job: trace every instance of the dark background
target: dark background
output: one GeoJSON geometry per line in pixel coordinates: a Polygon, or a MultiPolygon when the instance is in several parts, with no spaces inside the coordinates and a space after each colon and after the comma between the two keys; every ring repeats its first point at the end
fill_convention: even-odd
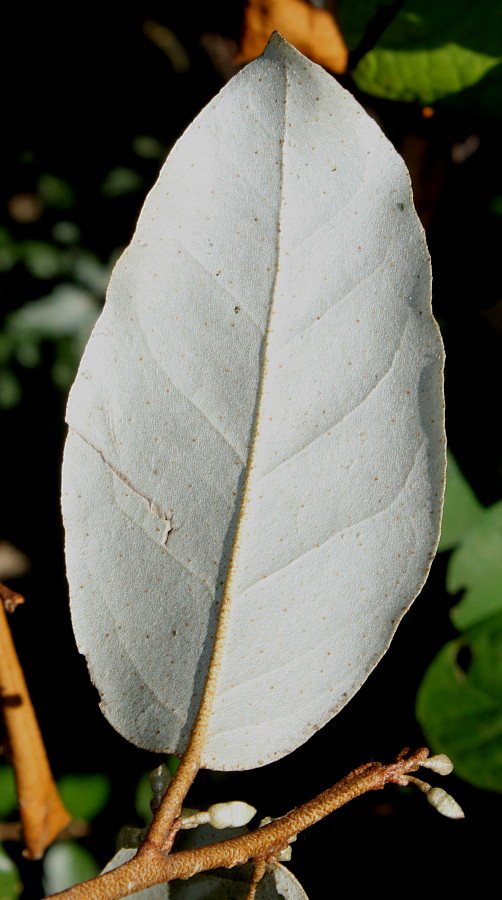
{"type": "MultiPolygon", "coordinates": [[[[40,172],[52,172],[73,185],[77,200],[71,215],[81,229],[82,241],[105,262],[113,250],[128,243],[145,193],[155,179],[160,161],[135,157],[131,148],[136,135],[153,135],[167,149],[223,82],[200,39],[207,32],[235,40],[239,33],[242,3],[214,4],[145,3],[134,11],[102,9],[93,13],[81,4],[62,14],[47,9],[11,11],[4,28],[2,201],[7,225],[15,236],[50,238],[51,218],[24,225],[9,218],[6,204],[13,195],[33,191],[40,172]],[[143,35],[143,23],[152,18],[173,30],[190,55],[190,71],[177,75],[165,54],[143,35]],[[96,188],[117,165],[135,168],[144,181],[137,191],[104,203],[96,188]]],[[[443,109],[425,120],[419,108],[359,98],[376,112],[384,129],[405,155],[414,176],[417,204],[427,226],[434,271],[434,307],[447,348],[447,420],[450,445],[483,504],[492,503],[501,497],[500,405],[502,322],[499,273],[502,219],[492,211],[494,198],[501,194],[500,143],[494,121],[443,109]],[[452,147],[464,147],[471,134],[479,138],[477,149],[460,163],[452,160],[452,147]]],[[[133,794],[139,776],[162,760],[128,745],[102,717],[84,662],[76,650],[69,619],[59,504],[59,472],[64,435],[64,396],[52,386],[49,375],[52,349],[48,341],[40,368],[16,371],[24,390],[21,403],[2,415],[2,510],[0,534],[29,555],[30,573],[12,583],[28,601],[10,620],[55,773],[103,771],[113,779],[112,800],[85,842],[102,864],[113,854],[117,831],[124,822],[135,821],[133,794]]],[[[488,823],[500,813],[500,799],[450,776],[447,788],[465,809],[467,820],[455,823],[437,815],[417,792],[395,788],[364,796],[311,829],[294,843],[291,867],[311,898],[330,896],[340,889],[362,894],[380,888],[393,897],[409,891],[430,891],[434,895],[464,887],[467,871],[476,877],[490,869],[496,837],[488,823]]],[[[437,559],[426,587],[400,627],[391,649],[356,697],[330,724],[292,755],[259,771],[221,775],[201,772],[187,802],[193,806],[225,799],[248,800],[264,815],[280,815],[333,783],[350,769],[372,759],[389,760],[404,746],[419,746],[425,742],[414,716],[415,693],[427,666],[444,642],[455,634],[447,613],[454,600],[444,592],[445,555],[437,559]]],[[[5,275],[0,303],[1,315],[42,294],[24,274],[14,271],[5,275]]],[[[10,844],[27,886],[26,897],[40,896],[38,863],[26,863],[10,844]]]]}

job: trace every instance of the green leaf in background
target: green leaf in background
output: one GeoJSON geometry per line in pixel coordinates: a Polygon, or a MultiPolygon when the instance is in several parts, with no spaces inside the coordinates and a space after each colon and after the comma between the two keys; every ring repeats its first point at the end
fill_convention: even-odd
{"type": "Polygon", "coordinates": [[[65,252],[51,244],[43,241],[31,240],[18,243],[18,253],[29,273],[36,279],[47,280],[55,278],[66,271],[67,267],[67,261],[65,252]]]}
{"type": "Polygon", "coordinates": [[[499,77],[502,70],[502,6],[487,0],[479,0],[475,3],[470,0],[449,0],[439,3],[434,0],[406,0],[373,49],[363,57],[353,72],[354,80],[360,89],[375,96],[393,100],[430,105],[470,89],[486,79],[492,79],[488,105],[480,95],[474,104],[485,106],[483,111],[500,114],[502,96],[499,77]]]}
{"type": "Polygon", "coordinates": [[[37,190],[46,206],[64,210],[69,209],[74,206],[76,201],[74,189],[67,181],[57,176],[47,173],[42,173],[38,181],[37,190]]]}
{"type": "Polygon", "coordinates": [[[99,872],[99,868],[95,860],[85,848],[73,841],[65,841],[53,844],[46,854],[43,865],[43,886],[46,894],[56,893],[83,881],[95,877],[99,872]]]}
{"type": "Polygon", "coordinates": [[[173,778],[176,773],[181,761],[179,757],[174,754],[168,754],[166,763],[173,778]]]}
{"type": "Polygon", "coordinates": [[[35,334],[41,338],[53,339],[64,335],[82,336],[82,341],[86,341],[99,312],[99,305],[87,291],[75,285],[65,283],[58,285],[48,296],[26,303],[7,317],[6,330],[8,334],[19,334],[23,340],[25,333],[35,334]]]}
{"type": "Polygon", "coordinates": [[[502,614],[481,623],[456,640],[450,642],[443,647],[428,669],[419,690],[417,702],[417,716],[429,744],[434,752],[445,752],[453,761],[458,775],[478,787],[502,792],[502,614]],[[459,664],[461,650],[467,657],[467,665],[463,667],[459,664]]]}
{"type": "Polygon", "coordinates": [[[142,189],[145,180],[136,172],[126,167],[116,167],[108,173],[101,187],[101,192],[104,197],[109,198],[113,198],[124,195],[129,194],[142,189]]]}
{"type": "Polygon", "coordinates": [[[455,593],[463,589],[465,591],[459,603],[452,612],[452,618],[455,625],[459,630],[463,630],[480,621],[502,611],[502,501],[483,511],[482,518],[463,536],[459,547],[453,551],[448,567],[446,583],[447,589],[450,593],[455,593]]]}
{"type": "Polygon", "coordinates": [[[22,890],[22,885],[17,867],[6,853],[0,844],[0,900],[16,900],[22,890]]]}
{"type": "Polygon", "coordinates": [[[62,244],[69,245],[77,243],[81,237],[81,231],[77,224],[71,221],[63,221],[65,220],[55,223],[52,229],[52,236],[54,240],[62,244]]]}
{"type": "Polygon", "coordinates": [[[12,767],[3,764],[0,768],[0,820],[4,819],[12,813],[17,808],[17,797],[14,777],[12,767]]]}
{"type": "Polygon", "coordinates": [[[338,0],[337,7],[338,17],[344,39],[349,50],[353,50],[357,48],[367,33],[369,23],[373,22],[374,18],[378,13],[395,4],[394,0],[338,0]]]}
{"type": "Polygon", "coordinates": [[[447,475],[444,507],[439,551],[449,550],[457,545],[465,532],[483,515],[484,509],[477,499],[471,487],[463,476],[459,467],[452,454],[448,453],[447,475]]]}
{"type": "Polygon", "coordinates": [[[155,137],[148,135],[139,135],[133,139],[132,148],[134,153],[141,158],[148,159],[160,159],[166,157],[166,148],[155,137]]]}
{"type": "Polygon", "coordinates": [[[12,372],[7,370],[3,371],[0,371],[0,409],[10,409],[14,407],[20,402],[22,394],[21,387],[17,378],[12,372]]]}
{"type": "Polygon", "coordinates": [[[150,806],[150,802],[153,796],[149,780],[149,774],[145,773],[141,778],[136,788],[135,797],[135,807],[136,811],[146,825],[151,822],[153,816],[150,806]]]}
{"type": "Polygon", "coordinates": [[[57,786],[64,804],[74,819],[82,819],[90,821],[104,809],[110,796],[110,785],[109,780],[105,775],[98,773],[94,774],[77,774],[64,776],[58,780],[57,786]]]}
{"type": "Polygon", "coordinates": [[[11,236],[6,228],[2,227],[0,230],[0,272],[4,272],[10,270],[15,265],[19,258],[18,246],[11,236]]]}

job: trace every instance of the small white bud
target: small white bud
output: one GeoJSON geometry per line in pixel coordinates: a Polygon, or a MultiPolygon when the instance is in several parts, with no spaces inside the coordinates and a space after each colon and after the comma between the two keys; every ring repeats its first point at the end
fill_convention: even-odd
{"type": "Polygon", "coordinates": [[[428,768],[441,775],[448,775],[453,771],[454,767],[449,757],[445,754],[439,754],[428,758],[421,762],[420,766],[428,768]]]}
{"type": "Polygon", "coordinates": [[[256,813],[256,809],[245,802],[239,801],[231,801],[226,803],[218,803],[211,806],[208,811],[209,821],[212,826],[219,829],[244,826],[251,820],[256,813]]]}
{"type": "Polygon", "coordinates": [[[266,817],[265,817],[259,822],[259,826],[257,827],[262,827],[266,825],[270,824],[274,821],[277,821],[277,819],[273,819],[272,817],[268,816],[266,817]]]}
{"type": "Polygon", "coordinates": [[[454,819],[464,818],[464,812],[458,803],[446,792],[442,788],[434,787],[427,792],[427,800],[439,813],[447,817],[454,819]]]}

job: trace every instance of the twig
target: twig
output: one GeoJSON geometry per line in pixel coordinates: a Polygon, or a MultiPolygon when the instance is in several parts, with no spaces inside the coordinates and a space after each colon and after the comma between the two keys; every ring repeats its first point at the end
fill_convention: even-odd
{"type": "Polygon", "coordinates": [[[386,783],[402,783],[403,776],[417,770],[428,754],[428,749],[422,748],[407,756],[401,756],[392,764],[369,763],[353,771],[335,785],[282,818],[267,825],[241,836],[207,846],[173,853],[168,855],[154,850],[153,845],[147,854],[139,852],[131,861],[105,874],[53,896],[66,900],[116,900],[159,883],[167,882],[179,878],[187,878],[199,872],[220,867],[230,867],[278,852],[292,837],[356,797],[369,791],[383,788],[386,783]]]}
{"type": "Polygon", "coordinates": [[[13,765],[19,802],[21,821],[27,856],[32,859],[38,859],[62,829],[69,824],[71,818],[62,803],[52,776],[43,742],[20,664],[16,653],[4,608],[4,604],[0,602],[0,697],[10,759],[13,765]]]}
{"type": "Polygon", "coordinates": [[[255,898],[257,887],[265,874],[267,866],[266,858],[258,858],[253,861],[253,874],[252,879],[249,885],[249,888],[246,900],[255,900],[255,898]]]}
{"type": "MultiPolygon", "coordinates": [[[[55,840],[60,841],[85,837],[91,833],[91,828],[88,822],[80,819],[77,819],[72,821],[64,828],[59,832],[55,840]]],[[[15,822],[0,822],[0,842],[7,841],[19,841],[23,840],[22,824],[19,820],[15,822]]]]}

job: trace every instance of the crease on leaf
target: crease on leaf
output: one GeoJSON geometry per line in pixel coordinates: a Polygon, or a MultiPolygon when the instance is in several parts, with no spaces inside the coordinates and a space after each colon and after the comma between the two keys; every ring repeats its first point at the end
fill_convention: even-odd
{"type": "Polygon", "coordinates": [[[171,519],[172,519],[173,510],[171,510],[169,515],[165,513],[160,504],[153,499],[144,494],[131,482],[127,476],[123,473],[105,456],[103,451],[98,448],[89,440],[83,435],[75,429],[71,430],[77,435],[100,456],[104,464],[122,484],[146,503],[148,510],[163,523],[163,532],[159,543],[163,546],[166,545],[170,534],[174,530],[171,519]]]}

